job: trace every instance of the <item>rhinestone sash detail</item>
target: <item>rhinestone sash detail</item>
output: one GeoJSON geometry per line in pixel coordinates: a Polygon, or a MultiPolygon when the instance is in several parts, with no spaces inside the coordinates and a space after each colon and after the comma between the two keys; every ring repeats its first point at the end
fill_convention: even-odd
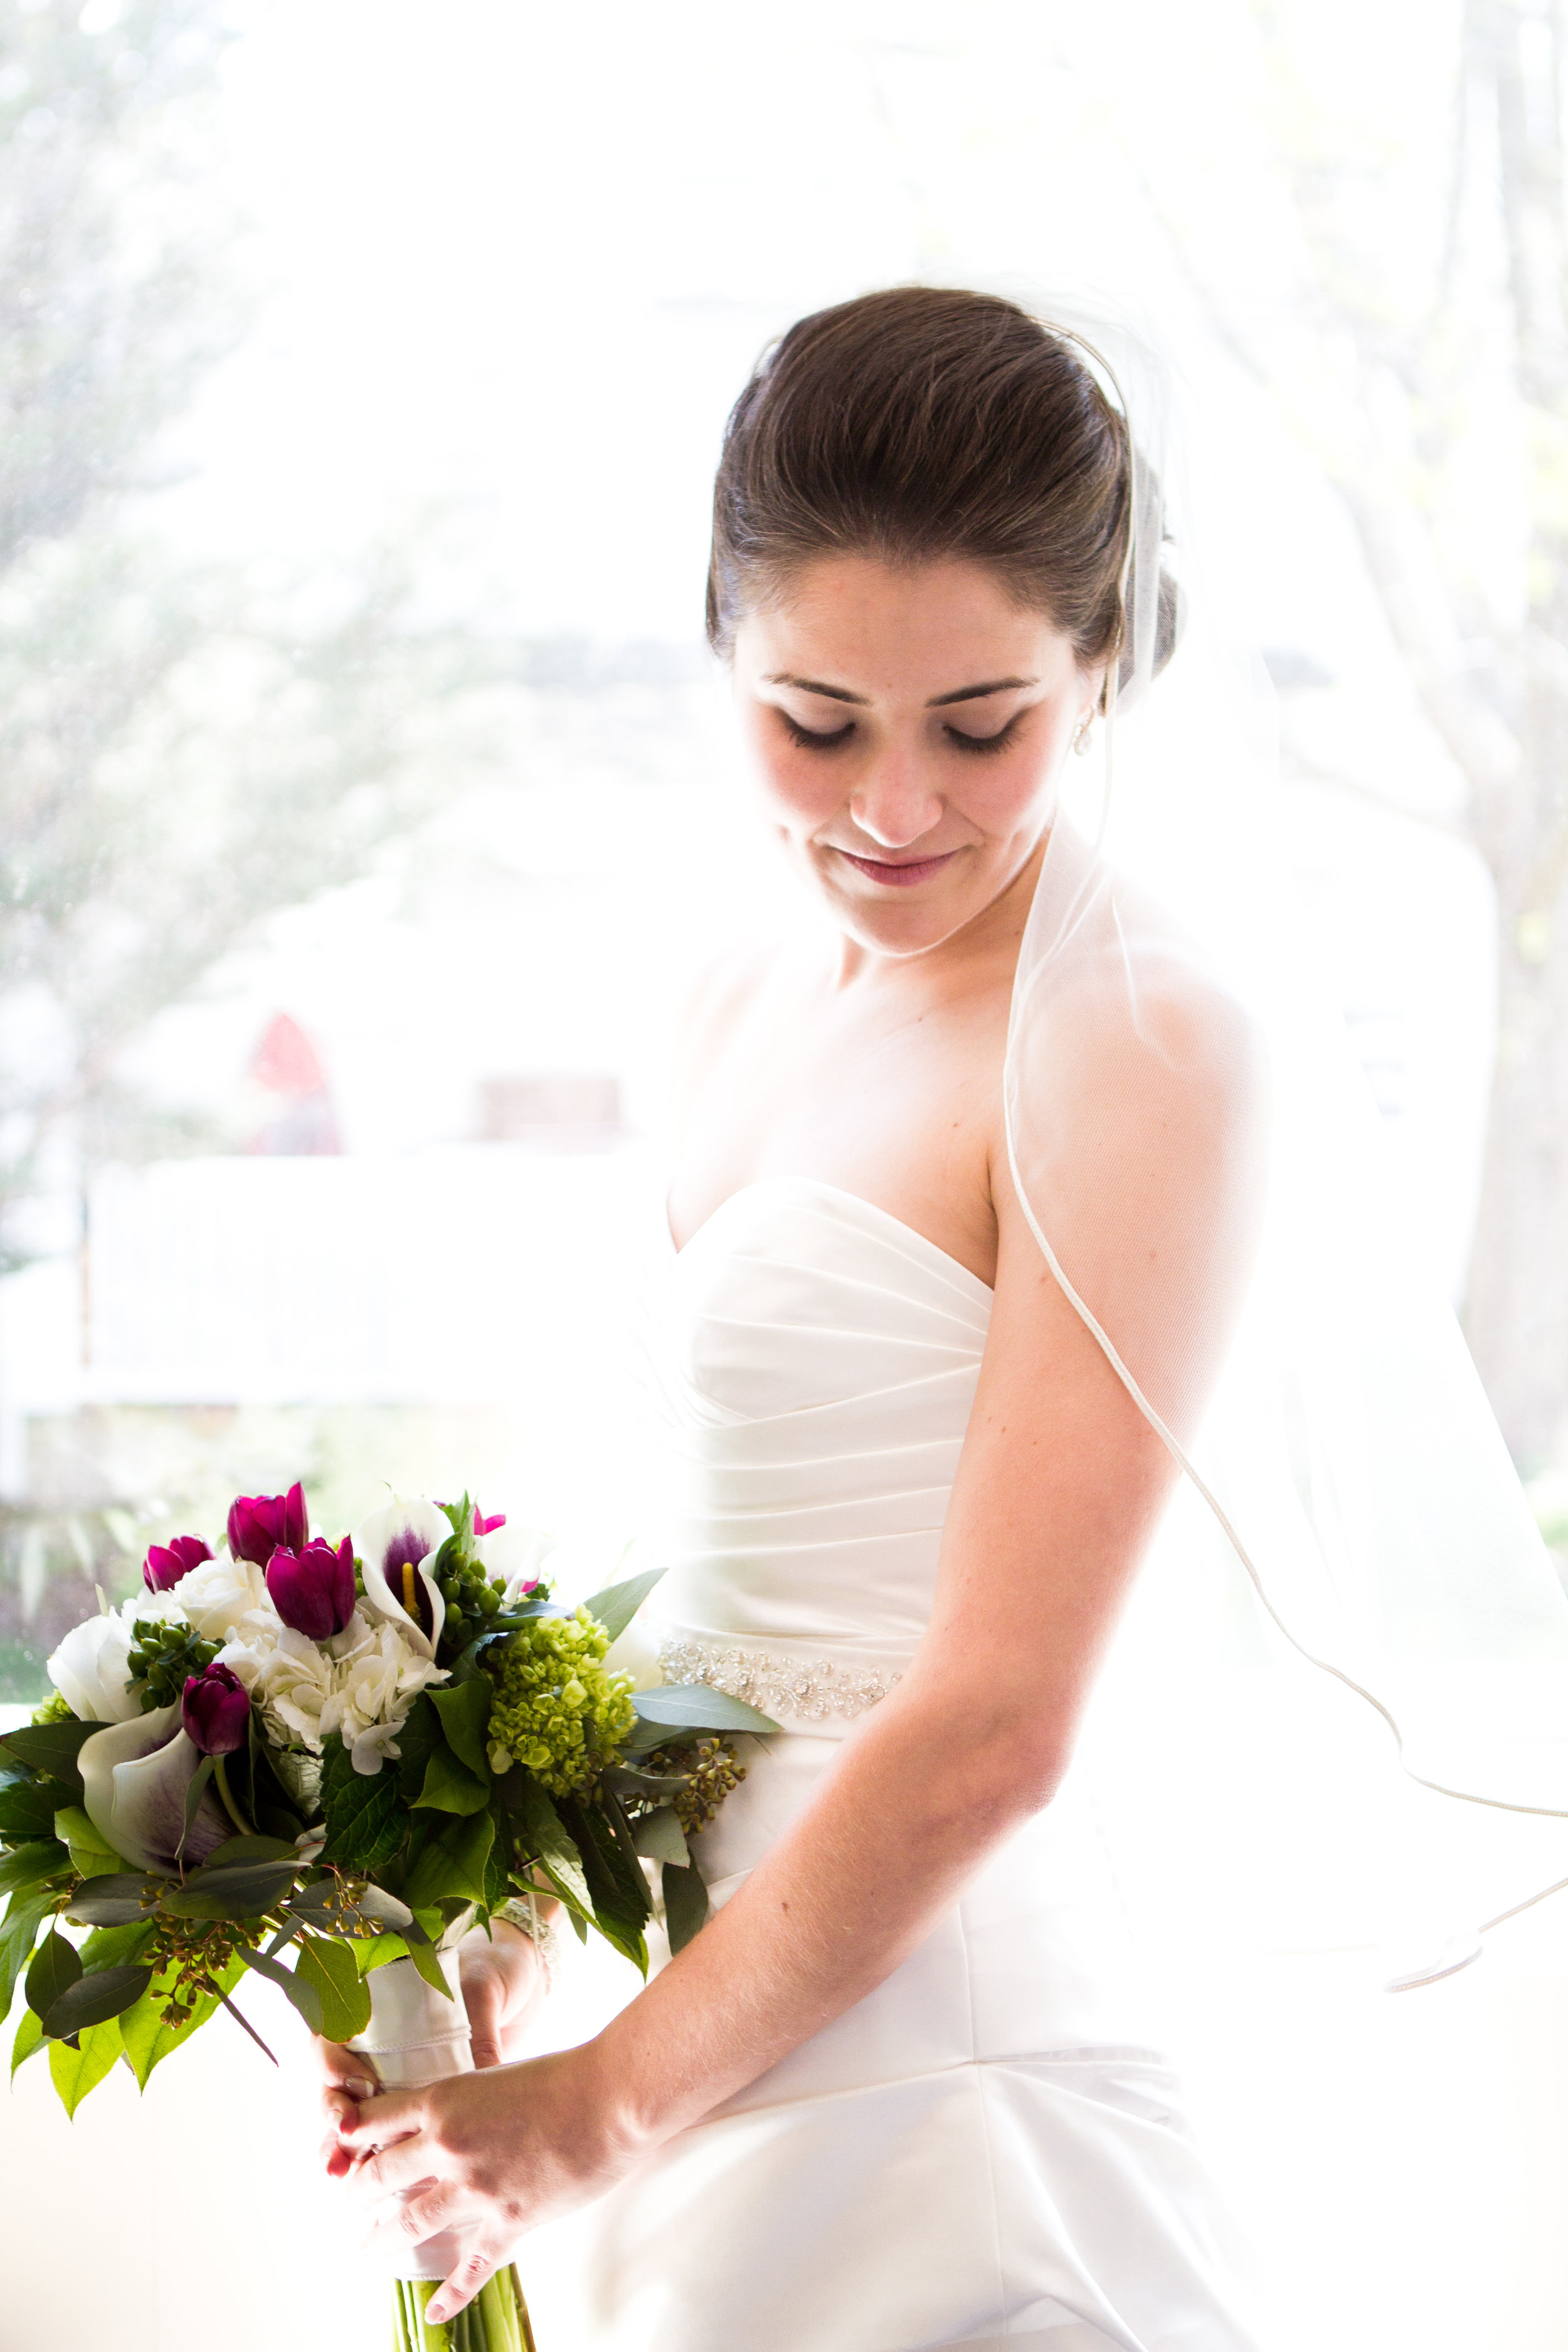
{"type": "Polygon", "coordinates": [[[673,1683],[700,1683],[752,1704],[769,1716],[793,1715],[810,1720],[858,1717],[886,1697],[900,1677],[861,1668],[844,1667],[830,1661],[809,1664],[760,1651],[670,1637],[661,1646],[658,1662],[667,1679],[673,1683]]]}

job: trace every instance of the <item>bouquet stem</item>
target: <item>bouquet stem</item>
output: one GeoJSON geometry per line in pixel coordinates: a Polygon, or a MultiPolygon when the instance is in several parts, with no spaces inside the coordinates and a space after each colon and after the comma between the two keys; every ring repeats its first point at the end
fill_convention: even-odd
{"type": "Polygon", "coordinates": [[[536,2346],[514,2265],[510,2265],[494,2274],[471,2303],[448,2324],[431,2325],[424,2315],[439,2283],[432,2280],[396,2281],[391,2352],[536,2352],[536,2346]]]}
{"type": "MultiPolygon", "coordinates": [[[[383,2089],[416,2088],[473,2068],[455,1951],[443,1950],[439,1957],[453,1996],[449,2000],[423,1980],[410,1960],[401,1958],[371,1972],[367,1979],[373,2007],[370,2025],[349,2045],[369,2061],[383,2089]]],[[[438,2237],[412,2251],[405,2266],[414,2273],[394,2280],[392,2352],[537,2352],[515,2267],[510,2264],[493,2275],[468,2305],[448,2323],[431,2325],[425,2312],[455,2258],[456,2247],[438,2237]]]]}

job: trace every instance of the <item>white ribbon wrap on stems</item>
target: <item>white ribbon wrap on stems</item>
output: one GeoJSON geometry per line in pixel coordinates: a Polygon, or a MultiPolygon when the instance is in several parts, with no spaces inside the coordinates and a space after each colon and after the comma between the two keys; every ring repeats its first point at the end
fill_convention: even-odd
{"type": "MultiPolygon", "coordinates": [[[[447,1999],[421,1977],[411,1959],[400,1959],[371,1971],[366,1979],[373,2011],[367,2031],[346,2045],[368,2061],[383,2091],[421,2088],[438,2080],[474,2071],[467,2016],[459,1987],[457,1949],[445,1948],[437,1954],[453,1997],[447,1999]]],[[[393,2272],[397,2278],[425,2280],[445,2278],[453,2268],[459,2247],[452,2233],[442,2233],[401,2253],[393,2272]]]]}

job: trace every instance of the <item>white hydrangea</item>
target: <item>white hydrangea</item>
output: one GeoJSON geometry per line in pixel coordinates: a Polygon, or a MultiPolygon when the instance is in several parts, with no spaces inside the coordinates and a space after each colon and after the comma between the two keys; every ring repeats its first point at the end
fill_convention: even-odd
{"type": "MultiPolygon", "coordinates": [[[[222,1643],[239,1643],[249,1648],[269,1649],[284,1630],[266,1584],[264,1571],[254,1563],[224,1556],[205,1561],[188,1572],[163,1597],[174,1605],[170,1613],[183,1614],[203,1638],[222,1643]]],[[[142,1615],[156,1613],[142,1608],[142,1615]]]]}
{"type": "Polygon", "coordinates": [[[379,1770],[384,1757],[397,1757],[396,1735],[421,1689],[447,1679],[447,1673],[416,1653],[394,1623],[373,1624],[357,1609],[343,1632],[321,1644],[285,1626],[263,1654],[237,1644],[223,1657],[260,1697],[263,1724],[270,1738],[281,1746],[298,1744],[318,1756],[327,1737],[336,1732],[350,1749],[356,1770],[370,1775],[379,1770]]]}

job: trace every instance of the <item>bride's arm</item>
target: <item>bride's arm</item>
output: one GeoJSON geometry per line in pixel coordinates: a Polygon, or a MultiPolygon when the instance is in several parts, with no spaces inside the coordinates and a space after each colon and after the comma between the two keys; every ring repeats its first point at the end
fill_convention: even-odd
{"type": "Polygon", "coordinates": [[[922,1940],[993,1846],[1050,1798],[1068,1762],[1079,1717],[1133,1570],[1174,1473],[1170,1460],[1051,1276],[1005,1183],[999,1184],[1000,1262],[985,1355],[944,1532],[934,1615],[910,1673],[849,1737],[805,1810],[705,1930],[594,2040],[579,2049],[365,2105],[342,2135],[371,2194],[426,2183],[397,2223],[413,2239],[457,2225],[470,2251],[432,2311],[449,2317],[531,2223],[597,2194],[662,2141],[739,2090],[880,1983],[922,1940]]]}

